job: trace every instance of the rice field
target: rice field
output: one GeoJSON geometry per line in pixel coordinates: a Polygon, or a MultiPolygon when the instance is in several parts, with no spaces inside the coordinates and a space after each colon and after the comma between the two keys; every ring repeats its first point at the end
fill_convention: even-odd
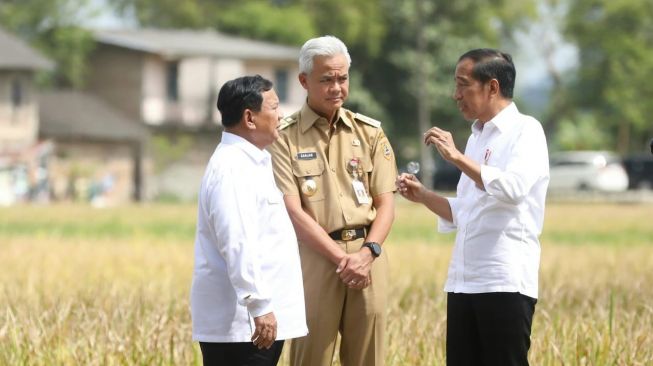
{"type": "MultiPolygon", "coordinates": [[[[201,365],[199,346],[192,343],[188,298],[193,263],[193,243],[196,209],[194,205],[142,205],[99,210],[86,206],[20,206],[0,209],[0,365],[201,365]]],[[[558,204],[548,204],[542,243],[540,295],[535,314],[530,359],[533,365],[653,365],[653,206],[644,204],[558,204]]],[[[387,365],[444,365],[446,298],[442,290],[454,236],[437,234],[433,215],[416,205],[400,200],[394,227],[386,246],[391,262],[391,287],[389,312],[387,365]]],[[[288,365],[284,356],[280,364],[288,365]]]]}

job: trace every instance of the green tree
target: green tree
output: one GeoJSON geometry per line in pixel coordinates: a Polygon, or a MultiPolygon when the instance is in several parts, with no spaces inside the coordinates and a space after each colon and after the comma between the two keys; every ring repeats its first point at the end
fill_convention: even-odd
{"type": "Polygon", "coordinates": [[[111,3],[120,14],[134,17],[139,25],[147,27],[172,28],[203,28],[210,27],[230,33],[260,39],[296,45],[300,45],[309,38],[319,35],[332,34],[337,36],[347,43],[357,55],[358,60],[368,59],[367,55],[376,55],[380,49],[383,38],[386,33],[386,15],[380,5],[383,0],[360,0],[356,1],[342,0],[321,1],[309,0],[250,0],[246,1],[232,0],[115,0],[111,3]]]}
{"type": "Polygon", "coordinates": [[[233,5],[228,7],[220,14],[217,24],[218,29],[256,39],[261,39],[295,45],[300,45],[316,34],[316,29],[311,17],[307,16],[305,10],[299,5],[276,6],[267,1],[257,0],[258,1],[237,2],[233,5]]]}
{"type": "Polygon", "coordinates": [[[389,35],[385,40],[382,54],[390,56],[379,61],[380,65],[374,74],[368,74],[373,90],[379,90],[384,86],[390,93],[380,96],[390,114],[389,119],[393,121],[392,134],[400,150],[413,155],[419,150],[419,156],[402,156],[406,159],[420,158],[422,162],[424,183],[430,185],[434,167],[432,149],[426,149],[421,142],[421,133],[434,124],[452,131],[461,150],[469,133],[469,125],[464,123],[451,98],[453,89],[453,74],[458,57],[468,49],[480,47],[498,47],[503,42],[509,41],[515,28],[525,23],[526,15],[533,14],[533,2],[483,1],[459,0],[454,2],[439,0],[408,0],[401,2],[387,0],[383,3],[389,22],[389,35]]]}
{"type": "Polygon", "coordinates": [[[205,28],[214,25],[216,18],[221,10],[227,5],[234,2],[227,0],[215,0],[211,1],[199,0],[113,0],[111,4],[118,12],[124,16],[133,17],[139,25],[145,27],[168,28],[205,28]]]}
{"type": "Polygon", "coordinates": [[[125,16],[133,16],[138,24],[143,27],[170,28],[213,28],[228,33],[242,36],[294,45],[301,45],[303,41],[315,34],[315,27],[312,16],[306,12],[302,4],[288,4],[279,1],[257,0],[246,1],[230,0],[217,0],[213,1],[199,0],[115,0],[113,6],[121,14],[125,16]]]}
{"type": "MultiPolygon", "coordinates": [[[[398,144],[419,146],[419,135],[425,127],[435,123],[446,128],[463,132],[456,134],[463,143],[468,131],[468,125],[463,123],[451,98],[453,72],[457,58],[463,52],[474,47],[498,46],[509,40],[515,28],[525,23],[534,12],[534,0],[528,0],[516,3],[506,0],[458,0],[454,2],[441,0],[330,0],[254,0],[248,1],[226,0],[117,0],[118,8],[125,14],[134,14],[141,26],[172,27],[212,27],[229,33],[297,45],[314,36],[332,34],[342,39],[347,45],[352,56],[352,91],[348,106],[382,120],[386,130],[398,144]],[[423,126],[418,128],[418,116],[423,126]]],[[[417,150],[408,146],[406,158],[416,158],[409,152],[417,150]]]]}
{"type": "Polygon", "coordinates": [[[653,85],[650,80],[653,76],[653,3],[649,0],[578,0],[571,2],[565,34],[579,46],[580,63],[576,81],[572,87],[571,92],[575,106],[584,113],[589,113],[597,122],[599,128],[608,131],[608,135],[617,137],[609,144],[622,153],[645,146],[653,131],[650,119],[653,114],[653,85]]]}
{"type": "Polygon", "coordinates": [[[563,150],[604,150],[606,145],[610,142],[610,138],[607,132],[599,127],[594,115],[585,113],[577,113],[574,120],[563,118],[558,125],[559,127],[554,139],[553,144],[563,150]]]}
{"type": "Polygon", "coordinates": [[[56,62],[56,67],[54,71],[46,74],[40,79],[46,84],[52,84],[59,87],[82,87],[87,72],[86,58],[92,49],[94,44],[91,33],[80,26],[82,20],[96,15],[88,0],[5,0],[0,3],[0,24],[7,30],[16,34],[56,62]]]}
{"type": "Polygon", "coordinates": [[[332,34],[343,40],[354,55],[356,60],[362,64],[371,58],[367,56],[375,57],[381,49],[382,42],[387,32],[387,9],[383,7],[383,0],[331,0],[327,1],[309,0],[294,0],[293,3],[302,5],[307,15],[311,17],[317,31],[317,35],[332,34]]]}
{"type": "MultiPolygon", "coordinates": [[[[529,25],[527,30],[520,35],[524,38],[522,43],[533,50],[537,57],[543,61],[550,84],[550,89],[546,90],[549,105],[529,105],[538,111],[546,133],[551,138],[549,142],[556,141],[555,135],[559,132],[560,121],[568,117],[573,108],[572,102],[570,104],[568,85],[574,73],[574,60],[569,60],[565,63],[560,62],[562,52],[570,53],[574,46],[560,34],[565,23],[568,10],[568,2],[557,0],[538,0],[536,20],[529,25]]],[[[554,150],[558,146],[553,146],[554,150]]]]}

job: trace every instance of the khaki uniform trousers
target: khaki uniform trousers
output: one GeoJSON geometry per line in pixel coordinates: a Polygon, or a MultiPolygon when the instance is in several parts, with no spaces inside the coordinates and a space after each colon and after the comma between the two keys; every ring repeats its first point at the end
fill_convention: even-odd
{"type": "MultiPolygon", "coordinates": [[[[363,290],[349,289],[341,280],[334,264],[310,248],[299,244],[302,267],[306,307],[306,315],[309,332],[308,336],[292,340],[290,350],[290,366],[331,366],[335,350],[337,334],[341,333],[340,360],[343,366],[384,366],[384,361],[388,271],[388,263],[385,249],[373,262],[371,272],[372,284],[363,290]]],[[[348,242],[336,241],[348,254],[359,251],[363,242],[362,238],[348,242]]]]}

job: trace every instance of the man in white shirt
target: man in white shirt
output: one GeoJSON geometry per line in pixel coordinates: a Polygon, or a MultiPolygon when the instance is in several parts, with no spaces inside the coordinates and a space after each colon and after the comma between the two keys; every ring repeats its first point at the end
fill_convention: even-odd
{"type": "Polygon", "coordinates": [[[283,196],[274,182],[270,154],[264,149],[278,138],[277,128],[280,120],[279,101],[270,81],[257,75],[238,78],[225,83],[219,92],[217,107],[221,113],[224,130],[221,141],[208,164],[200,188],[195,250],[195,264],[191,294],[191,309],[193,325],[193,339],[199,341],[205,365],[277,365],[283,346],[283,340],[307,335],[301,268],[296,237],[283,201],[283,196]]]}
{"type": "Polygon", "coordinates": [[[528,365],[532,319],[538,293],[538,276],[540,253],[539,236],[542,230],[546,192],[549,179],[547,142],[541,125],[536,119],[520,113],[512,100],[516,72],[510,55],[491,49],[474,49],[459,57],[455,74],[456,87],[454,97],[465,119],[474,121],[464,154],[456,148],[451,133],[434,126],[424,134],[425,144],[434,146],[443,158],[457,166],[462,172],[455,198],[446,198],[426,189],[412,174],[401,174],[397,180],[400,193],[409,200],[422,203],[440,217],[438,227],[441,232],[458,231],[444,291],[448,292],[447,321],[447,365],[493,366],[528,365]]]}

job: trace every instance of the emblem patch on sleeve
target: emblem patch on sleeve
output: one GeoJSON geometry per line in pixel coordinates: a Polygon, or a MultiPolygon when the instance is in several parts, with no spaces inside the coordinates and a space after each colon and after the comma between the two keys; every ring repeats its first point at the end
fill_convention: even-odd
{"type": "Polygon", "coordinates": [[[382,142],[382,146],[383,156],[388,160],[390,160],[392,156],[392,151],[387,141],[382,142]]]}

